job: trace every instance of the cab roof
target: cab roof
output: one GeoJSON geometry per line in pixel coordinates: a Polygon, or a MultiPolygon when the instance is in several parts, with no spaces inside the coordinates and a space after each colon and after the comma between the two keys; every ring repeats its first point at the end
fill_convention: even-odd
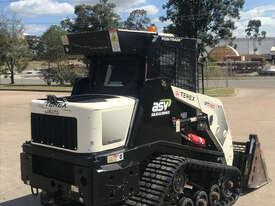
{"type": "Polygon", "coordinates": [[[138,53],[144,55],[151,44],[154,38],[162,37],[167,40],[176,41],[180,42],[183,38],[176,37],[172,34],[162,34],[154,32],[143,31],[127,30],[120,29],[118,30],[112,30],[106,31],[92,32],[76,33],[67,35],[62,37],[64,47],[67,54],[74,55],[80,55],[91,56],[101,54],[134,54],[138,53]]]}

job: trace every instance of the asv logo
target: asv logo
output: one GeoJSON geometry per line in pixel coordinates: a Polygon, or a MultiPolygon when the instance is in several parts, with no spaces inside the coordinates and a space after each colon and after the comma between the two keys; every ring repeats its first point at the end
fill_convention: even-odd
{"type": "Polygon", "coordinates": [[[163,99],[158,102],[154,102],[153,104],[151,117],[152,115],[152,117],[156,116],[169,115],[170,113],[171,112],[166,110],[169,110],[167,109],[171,107],[172,101],[171,99],[163,99]]]}

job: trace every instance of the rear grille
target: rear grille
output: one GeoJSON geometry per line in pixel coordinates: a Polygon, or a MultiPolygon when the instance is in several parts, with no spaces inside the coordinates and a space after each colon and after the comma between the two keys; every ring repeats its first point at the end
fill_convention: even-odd
{"type": "Polygon", "coordinates": [[[31,113],[31,130],[32,142],[48,145],[62,148],[72,150],[77,150],[77,122],[76,118],[68,117],[57,116],[41,114],[31,113]]]}

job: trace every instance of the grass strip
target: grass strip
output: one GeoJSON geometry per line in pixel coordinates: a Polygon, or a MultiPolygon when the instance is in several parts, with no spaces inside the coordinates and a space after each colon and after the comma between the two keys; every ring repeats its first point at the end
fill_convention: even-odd
{"type": "Polygon", "coordinates": [[[60,92],[70,92],[72,91],[72,87],[68,86],[56,86],[38,85],[0,85],[0,90],[9,90],[26,91],[43,91],[60,92]]]}
{"type": "MultiPolygon", "coordinates": [[[[0,90],[4,90],[31,91],[41,91],[60,92],[70,92],[72,91],[72,87],[68,86],[56,86],[38,85],[0,85],[0,90]]],[[[206,95],[218,97],[216,96],[231,96],[235,94],[235,89],[233,88],[220,88],[218,89],[206,89],[205,92],[206,95]]]]}
{"type": "Polygon", "coordinates": [[[205,95],[216,97],[232,96],[235,94],[235,89],[233,88],[219,88],[217,89],[206,89],[205,91],[205,95]]]}

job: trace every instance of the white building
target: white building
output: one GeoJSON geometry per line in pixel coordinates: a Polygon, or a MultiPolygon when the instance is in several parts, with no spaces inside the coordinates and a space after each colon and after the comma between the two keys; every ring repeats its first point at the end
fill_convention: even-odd
{"type": "MultiPolygon", "coordinates": [[[[237,46],[236,50],[238,51],[240,55],[255,54],[269,54],[271,50],[271,48],[275,46],[275,37],[271,37],[273,38],[267,38],[263,39],[260,43],[259,41],[247,38],[237,38],[237,39],[233,41],[233,45],[237,45],[237,46]]],[[[230,40],[221,40],[219,44],[216,46],[222,46],[229,45],[230,40]]]]}

